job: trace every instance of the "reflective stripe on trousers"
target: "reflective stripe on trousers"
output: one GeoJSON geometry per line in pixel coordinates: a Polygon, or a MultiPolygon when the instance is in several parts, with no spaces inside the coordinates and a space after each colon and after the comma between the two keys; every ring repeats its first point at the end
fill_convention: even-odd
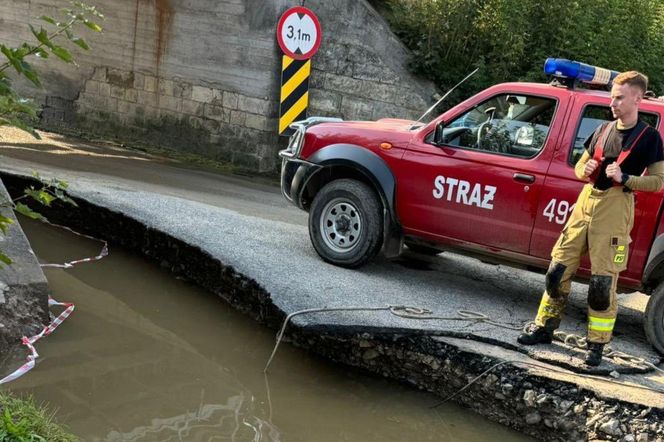
{"type": "Polygon", "coordinates": [[[615,324],[616,319],[608,319],[590,316],[588,318],[588,326],[589,330],[592,330],[600,332],[611,332],[615,324]]]}

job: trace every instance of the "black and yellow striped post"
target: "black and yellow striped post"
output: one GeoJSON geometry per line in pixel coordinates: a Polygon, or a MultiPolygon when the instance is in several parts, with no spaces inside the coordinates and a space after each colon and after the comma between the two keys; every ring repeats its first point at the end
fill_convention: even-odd
{"type": "Polygon", "coordinates": [[[280,105],[279,134],[285,136],[290,136],[293,131],[289,126],[292,122],[306,119],[306,115],[309,98],[308,90],[309,86],[309,79],[311,68],[311,59],[297,60],[283,54],[282,63],[280,105]]]}

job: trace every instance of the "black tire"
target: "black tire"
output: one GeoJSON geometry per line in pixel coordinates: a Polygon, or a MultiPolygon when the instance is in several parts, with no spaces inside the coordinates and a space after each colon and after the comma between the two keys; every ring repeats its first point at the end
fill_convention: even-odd
{"type": "Polygon", "coordinates": [[[443,253],[439,250],[426,246],[414,243],[406,242],[405,245],[412,251],[419,254],[429,256],[434,256],[443,253]]]}
{"type": "Polygon", "coordinates": [[[312,203],[309,215],[309,232],[312,243],[317,253],[327,262],[340,266],[350,268],[358,268],[374,257],[379,251],[382,245],[383,235],[383,211],[382,204],[376,192],[364,183],[349,179],[339,179],[326,184],[317,194],[312,203]]]}
{"type": "Polygon", "coordinates": [[[644,318],[644,328],[646,336],[651,345],[661,354],[664,355],[664,282],[661,282],[656,288],[651,295],[646,308],[644,318]]]}

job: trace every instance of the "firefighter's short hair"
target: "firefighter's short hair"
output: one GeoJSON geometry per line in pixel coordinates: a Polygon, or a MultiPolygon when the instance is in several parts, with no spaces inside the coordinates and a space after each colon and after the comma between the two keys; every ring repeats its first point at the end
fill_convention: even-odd
{"type": "Polygon", "coordinates": [[[613,82],[619,85],[627,84],[634,87],[638,88],[644,95],[647,90],[648,84],[648,77],[636,71],[626,71],[628,72],[623,72],[616,76],[613,82]]]}

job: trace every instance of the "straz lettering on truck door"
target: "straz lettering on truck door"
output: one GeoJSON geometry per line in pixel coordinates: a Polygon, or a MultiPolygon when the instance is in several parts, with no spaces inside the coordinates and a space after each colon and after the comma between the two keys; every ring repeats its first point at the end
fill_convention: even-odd
{"type": "Polygon", "coordinates": [[[470,206],[474,206],[485,209],[493,210],[493,201],[497,188],[494,186],[477,183],[473,184],[467,181],[455,178],[438,175],[434,180],[433,198],[440,199],[446,198],[447,201],[453,202],[470,206]]]}

